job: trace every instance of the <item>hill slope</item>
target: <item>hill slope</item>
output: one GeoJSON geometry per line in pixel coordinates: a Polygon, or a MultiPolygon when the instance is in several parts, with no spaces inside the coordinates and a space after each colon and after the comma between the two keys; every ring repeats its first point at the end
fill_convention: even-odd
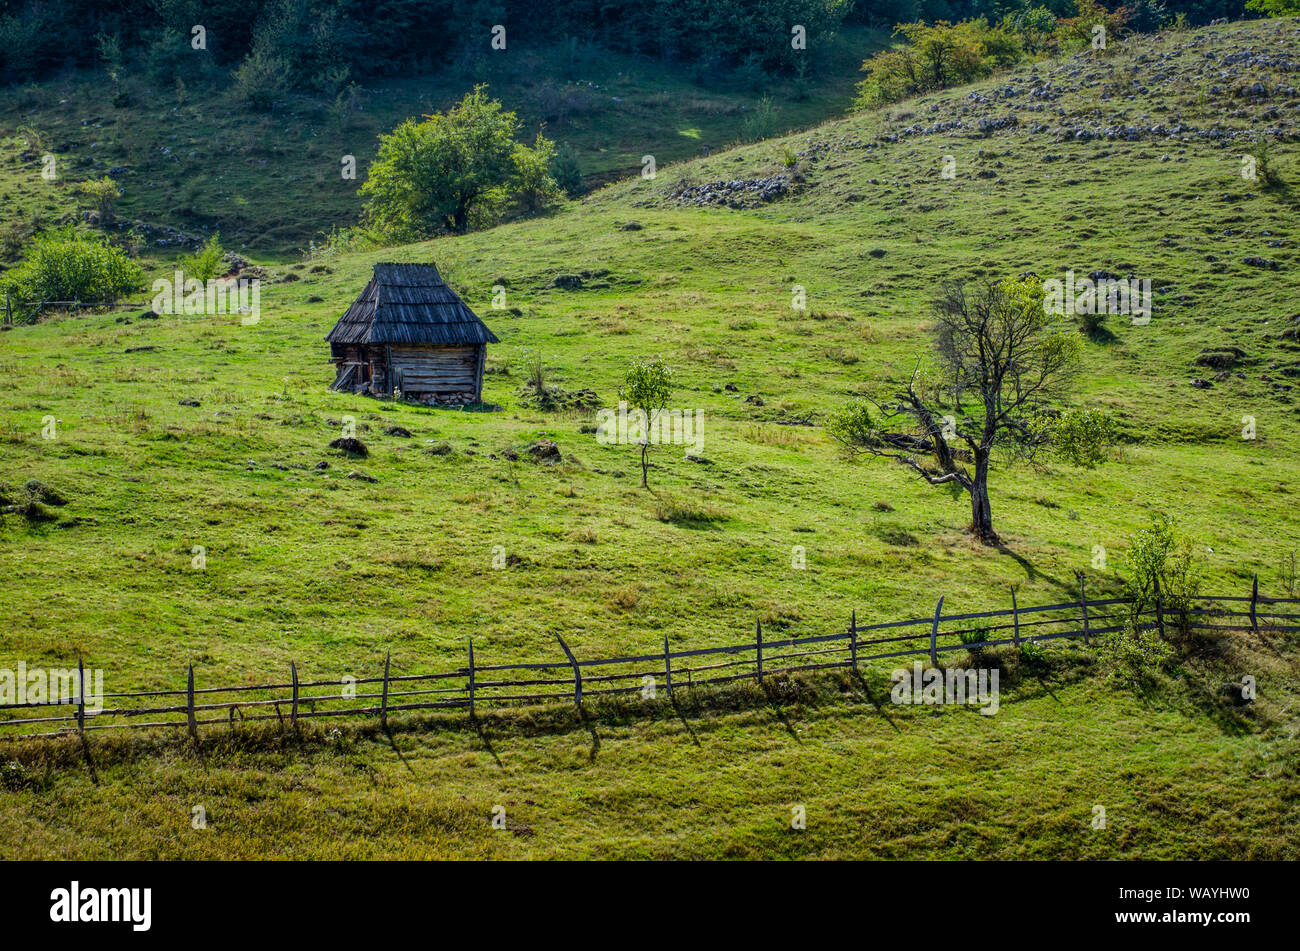
{"type": "MultiPolygon", "coordinates": [[[[4,654],[62,664],[80,653],[109,672],[111,687],[180,685],[188,661],[201,679],[260,681],[290,664],[322,676],[373,673],[391,648],[396,672],[457,664],[470,634],[481,657],[553,659],[556,632],[581,654],[731,641],[755,623],[807,633],[923,612],[939,594],[970,611],[1004,606],[1012,583],[1024,604],[1076,596],[1075,569],[1098,591],[1116,590],[1115,560],[1094,572],[1094,545],[1115,553],[1154,510],[1174,511],[1202,544],[1210,590],[1245,593],[1251,574],[1279,594],[1282,559],[1300,545],[1296,516],[1296,210],[1292,192],[1240,178],[1248,132],[1267,129],[1283,182],[1297,181],[1294,21],[1264,21],[1120,43],[1105,59],[1042,64],[980,84],[617,183],[551,216],[381,253],[332,257],[275,270],[256,326],[224,318],[81,316],[3,333],[1,464],[10,482],[41,478],[69,498],[53,523],[5,518],[0,570],[10,582],[4,654]],[[882,462],[846,463],[816,424],[838,402],[906,372],[927,348],[926,303],[946,278],[1075,271],[1150,277],[1157,292],[1149,325],[1110,320],[1112,339],[1088,343],[1079,396],[1119,414],[1127,440],[1118,459],[1092,472],[1061,465],[994,474],[992,507],[1007,549],[987,550],[965,537],[966,505],[882,462]],[[323,336],[380,261],[432,258],[497,334],[485,395],[501,412],[451,413],[331,393],[323,336]],[[629,358],[657,352],[678,370],[677,404],[704,412],[703,464],[665,446],[653,452],[652,495],[636,488],[636,447],[597,445],[584,414],[539,413],[519,399],[525,363],[538,352],[553,383],[613,401],[629,358]],[[354,463],[325,448],[350,413],[372,455],[354,463]],[[539,437],[557,441],[564,461],[551,467],[506,458],[539,437]],[[1194,364],[1205,348],[1246,354],[1224,373],[1194,364]],[[806,288],[809,311],[791,310],[793,285],[806,288]],[[191,569],[192,547],[206,548],[207,569],[191,569]],[[1242,416],[1255,417],[1257,439],[1242,439],[1242,416]],[[53,415],[59,438],[42,439],[42,418],[53,415]],[[490,308],[498,283],[514,311],[490,308]],[[794,545],[806,549],[807,569],[791,569],[794,545]],[[492,567],[497,548],[515,556],[506,570],[492,567]],[[663,498],[696,517],[675,521],[663,498]]],[[[852,689],[788,710],[601,725],[595,742],[575,719],[493,723],[487,743],[462,724],[394,743],[363,735],[302,757],[228,750],[198,766],[178,748],[98,767],[98,780],[130,800],[138,823],[120,828],[86,804],[98,795],[75,767],[5,801],[5,828],[21,854],[412,854],[1294,856],[1294,743],[1279,726],[1300,692],[1293,644],[1225,646],[1227,663],[1260,670],[1261,701],[1249,714],[1225,716],[1212,696],[1217,659],[1191,659],[1163,692],[1142,699],[1104,687],[1087,654],[1070,653],[998,716],[880,716],[852,689]],[[485,816],[505,796],[535,835],[494,836],[485,816]],[[225,815],[208,840],[190,836],[187,809],[199,797],[225,815]],[[826,819],[805,839],[788,834],[788,804],[806,800],[826,819]],[[1095,801],[1123,803],[1114,836],[1090,836],[1086,824],[1095,801]],[[66,833],[37,827],[42,813],[79,816],[66,833]]]]}

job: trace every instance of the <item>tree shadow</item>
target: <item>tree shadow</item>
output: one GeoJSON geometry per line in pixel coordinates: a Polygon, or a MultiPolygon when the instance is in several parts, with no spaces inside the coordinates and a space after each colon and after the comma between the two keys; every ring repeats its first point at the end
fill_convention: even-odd
{"type": "Polygon", "coordinates": [[[781,704],[779,697],[769,684],[765,682],[762,687],[769,706],[777,720],[798,744],[803,745],[802,741],[781,704]]]}
{"type": "Polygon", "coordinates": [[[396,755],[403,766],[405,766],[412,777],[417,776],[406,757],[395,742],[395,738],[392,730],[385,726],[382,731],[390,747],[396,755]]]}
{"type": "Polygon", "coordinates": [[[901,728],[897,724],[886,708],[874,694],[869,684],[858,669],[854,669],[851,676],[861,689],[862,693],[875,709],[884,719],[887,724],[897,732],[901,732],[901,728]]]}
{"type": "Polygon", "coordinates": [[[583,727],[587,729],[591,737],[591,747],[588,757],[589,762],[595,762],[600,748],[600,740],[594,717],[589,717],[587,712],[583,705],[579,702],[578,707],[579,718],[583,727]]]}
{"type": "Polygon", "coordinates": [[[98,776],[93,757],[91,753],[87,738],[84,733],[80,733],[80,739],[81,751],[89,772],[91,780],[93,785],[99,785],[98,776]]]}
{"type": "Polygon", "coordinates": [[[683,710],[679,702],[675,691],[669,691],[670,702],[678,718],[690,737],[692,741],[697,747],[701,745],[696,732],[687,719],[683,710]]]}
{"type": "Polygon", "coordinates": [[[483,723],[476,715],[471,714],[470,718],[471,724],[485,749],[492,757],[497,766],[503,765],[489,738],[483,723]]]}

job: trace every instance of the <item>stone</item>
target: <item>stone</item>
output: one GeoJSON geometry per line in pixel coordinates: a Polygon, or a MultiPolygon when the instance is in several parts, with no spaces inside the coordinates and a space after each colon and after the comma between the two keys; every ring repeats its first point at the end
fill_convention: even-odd
{"type": "Polygon", "coordinates": [[[363,458],[368,456],[368,451],[365,445],[358,439],[354,437],[341,437],[334,440],[329,443],[329,448],[340,450],[345,453],[363,458]]]}

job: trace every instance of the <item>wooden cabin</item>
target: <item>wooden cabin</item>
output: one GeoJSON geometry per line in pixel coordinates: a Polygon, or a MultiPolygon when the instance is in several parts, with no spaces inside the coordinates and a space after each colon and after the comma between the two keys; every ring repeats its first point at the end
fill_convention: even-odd
{"type": "Polygon", "coordinates": [[[486,345],[500,341],[443,280],[433,264],[384,263],[375,265],[372,279],[325,338],[331,345],[331,360],[338,370],[331,389],[387,397],[399,392],[404,399],[462,405],[481,401],[486,345]]]}

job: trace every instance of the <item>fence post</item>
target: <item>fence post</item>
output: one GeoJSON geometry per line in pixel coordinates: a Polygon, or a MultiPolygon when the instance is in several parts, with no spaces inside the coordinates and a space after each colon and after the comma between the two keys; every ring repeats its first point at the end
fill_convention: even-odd
{"type": "Polygon", "coordinates": [[[77,713],[78,729],[84,739],[85,725],[85,718],[84,689],[85,683],[84,660],[79,656],[78,667],[78,708],[77,713]]]}
{"type": "Polygon", "coordinates": [[[468,640],[468,684],[469,710],[471,719],[474,719],[476,715],[475,708],[475,691],[476,687],[475,678],[475,671],[474,654],[472,640],[472,636],[468,640]]]}
{"type": "Polygon", "coordinates": [[[1158,573],[1153,576],[1155,599],[1156,597],[1156,611],[1157,627],[1161,637],[1165,638],[1165,628],[1163,616],[1163,605],[1158,573]]]}
{"type": "Polygon", "coordinates": [[[1082,612],[1083,624],[1083,633],[1085,645],[1090,643],[1089,619],[1088,615],[1086,599],[1084,574],[1081,570],[1078,575],[1080,590],[1080,603],[1082,612]]]}
{"type": "Polygon", "coordinates": [[[761,685],[763,682],[763,666],[762,637],[761,618],[758,618],[756,626],[756,672],[757,682],[761,685]]]}
{"type": "Polygon", "coordinates": [[[850,638],[851,666],[852,670],[856,673],[857,669],[857,648],[856,625],[856,613],[855,609],[851,613],[851,620],[849,632],[850,638]]]}
{"type": "Polygon", "coordinates": [[[296,665],[291,659],[292,700],[291,713],[291,728],[297,730],[297,720],[299,700],[299,681],[296,669],[296,665]]]}
{"type": "Polygon", "coordinates": [[[1011,587],[1011,597],[1013,605],[1013,638],[1016,648],[1019,649],[1020,645],[1020,638],[1018,612],[1018,607],[1015,587],[1011,587]]]}
{"type": "Polygon", "coordinates": [[[1258,591],[1258,576],[1256,572],[1253,578],[1250,608],[1250,614],[1251,626],[1253,633],[1258,634],[1259,630],[1257,615],[1258,591]]]}
{"type": "Polygon", "coordinates": [[[668,692],[671,700],[673,696],[673,689],[671,665],[671,656],[667,636],[665,633],[664,640],[664,652],[666,683],[668,692]]]}
{"type": "Polygon", "coordinates": [[[187,691],[187,711],[188,727],[190,734],[196,745],[198,744],[197,726],[195,708],[194,678],[192,662],[188,666],[187,691]]]}
{"type": "Polygon", "coordinates": [[[930,639],[930,656],[932,664],[937,667],[938,666],[937,653],[937,637],[944,597],[940,596],[937,603],[934,615],[930,639]]]}
{"type": "Polygon", "coordinates": [[[557,640],[565,653],[573,669],[575,685],[574,688],[574,702],[581,711],[582,693],[582,678],[580,668],[574,656],[568,646],[560,636],[556,634],[557,640]]]}

